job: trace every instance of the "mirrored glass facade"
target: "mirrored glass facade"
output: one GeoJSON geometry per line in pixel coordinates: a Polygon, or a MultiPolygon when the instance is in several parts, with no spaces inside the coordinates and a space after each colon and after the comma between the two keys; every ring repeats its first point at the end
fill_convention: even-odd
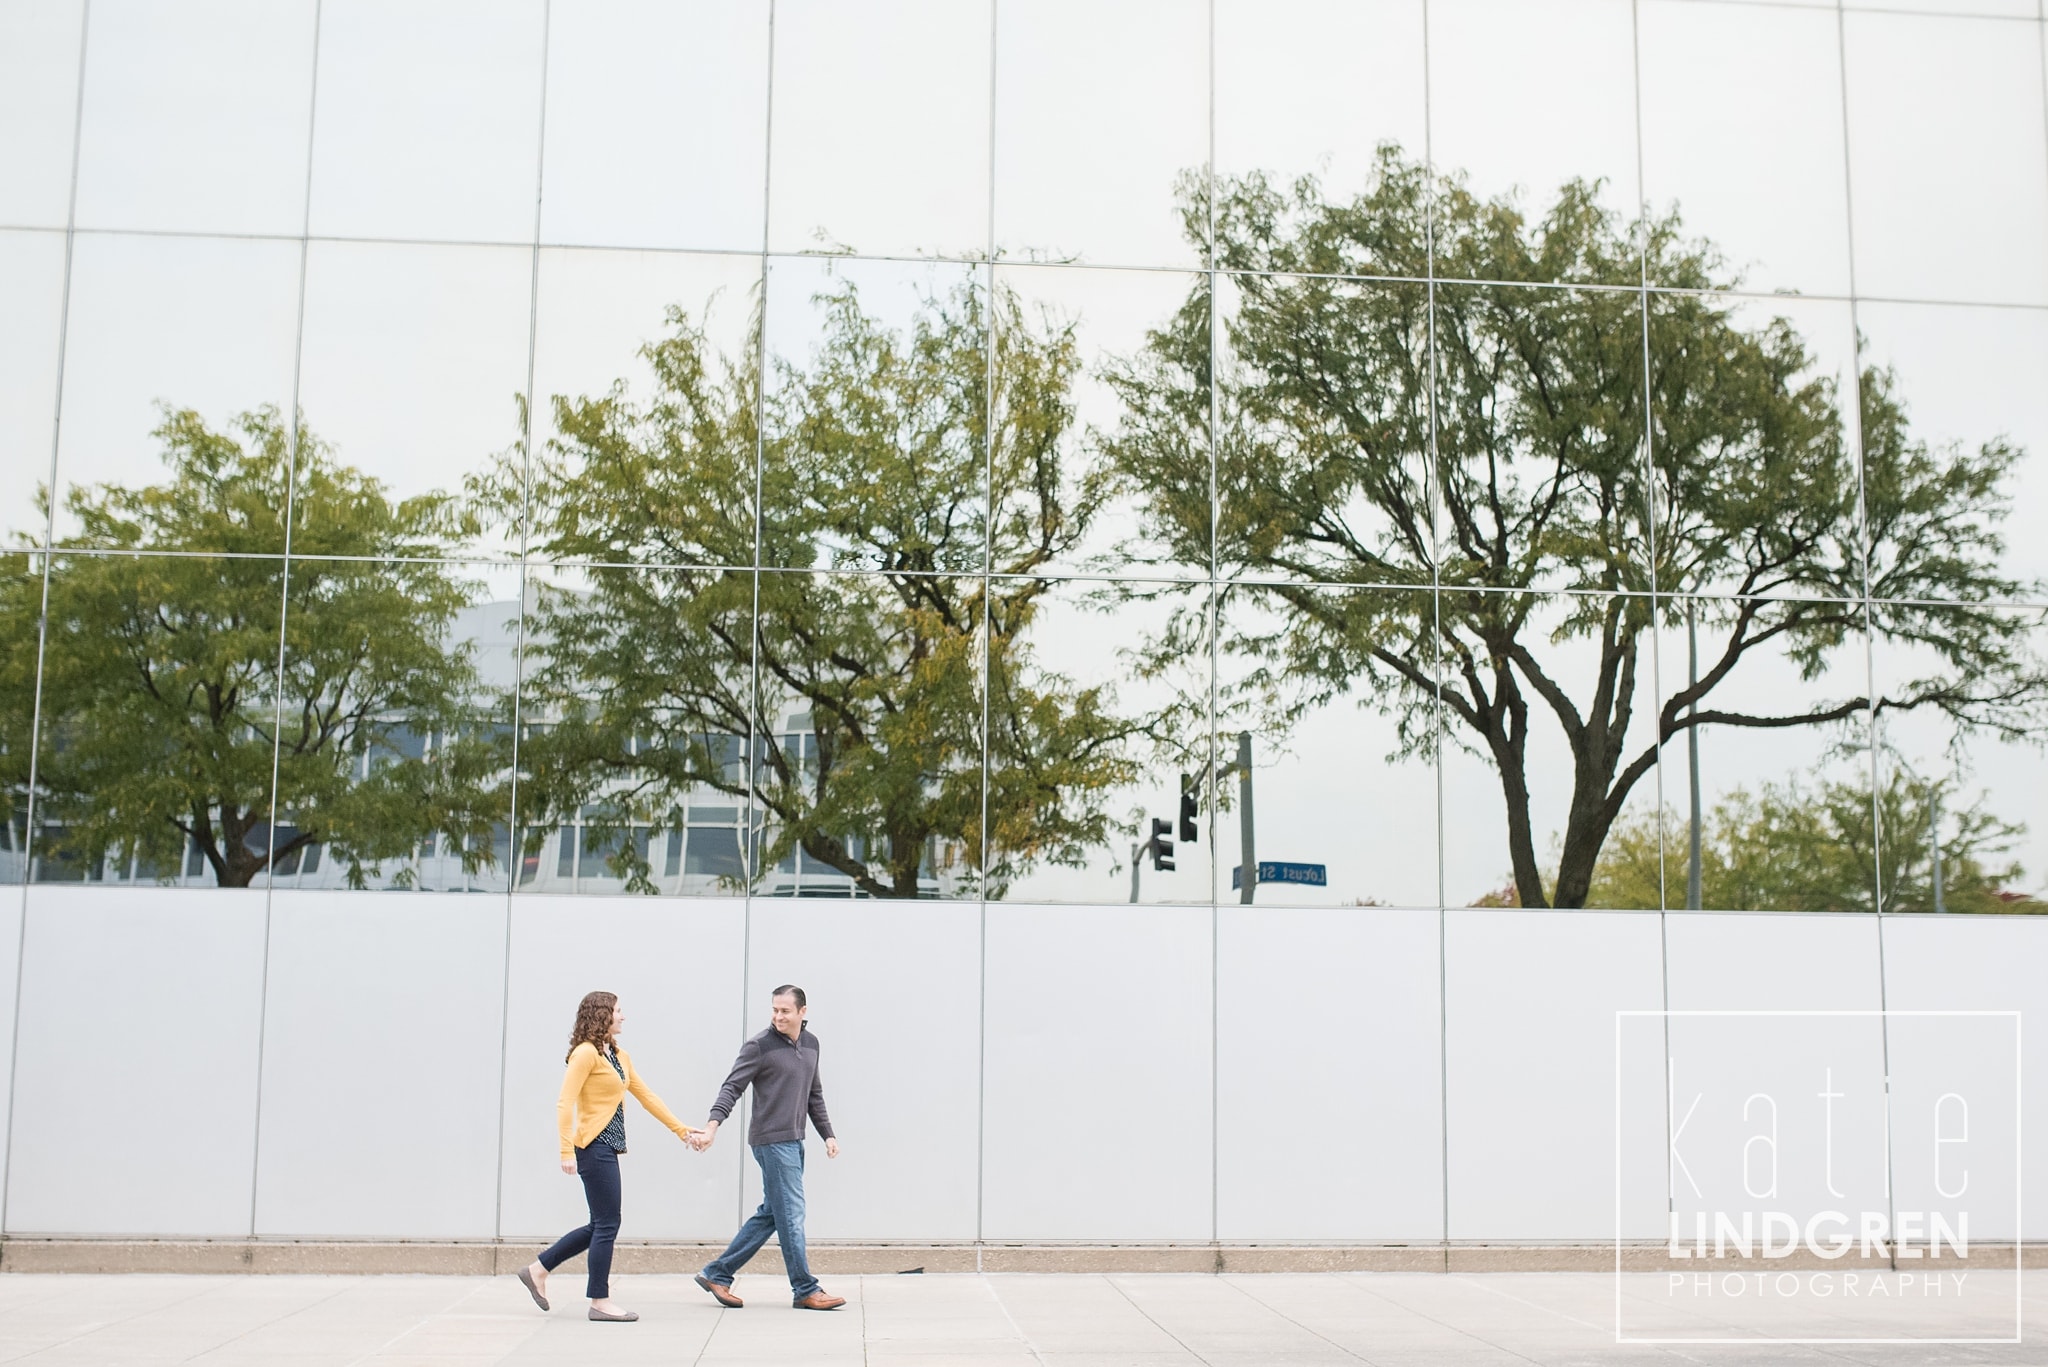
{"type": "Polygon", "coordinates": [[[8,808],[0,880],[198,887],[1088,904],[1984,912],[2048,910],[2048,549],[2048,112],[2041,13],[1704,0],[872,0],[209,1],[179,4],[0,3],[0,741],[8,808]]]}

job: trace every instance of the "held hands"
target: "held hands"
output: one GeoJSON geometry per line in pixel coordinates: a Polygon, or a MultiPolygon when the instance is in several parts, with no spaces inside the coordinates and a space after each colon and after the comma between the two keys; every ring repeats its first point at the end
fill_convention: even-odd
{"type": "MultiPolygon", "coordinates": [[[[683,1142],[694,1151],[700,1153],[708,1150],[714,1142],[719,1123],[715,1121],[704,1127],[694,1130],[683,1138],[683,1142]]],[[[830,1158],[836,1158],[841,1150],[837,1138],[828,1138],[825,1142],[826,1155],[830,1158]]]]}

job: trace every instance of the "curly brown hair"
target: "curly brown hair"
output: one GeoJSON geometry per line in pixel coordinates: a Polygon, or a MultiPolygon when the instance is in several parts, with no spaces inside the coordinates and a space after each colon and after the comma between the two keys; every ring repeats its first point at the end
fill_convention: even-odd
{"type": "Polygon", "coordinates": [[[617,995],[607,991],[591,991],[579,1002],[567,1054],[572,1055],[578,1046],[585,1043],[591,1044],[601,1052],[611,1041],[613,1012],[618,1000],[617,995]]]}

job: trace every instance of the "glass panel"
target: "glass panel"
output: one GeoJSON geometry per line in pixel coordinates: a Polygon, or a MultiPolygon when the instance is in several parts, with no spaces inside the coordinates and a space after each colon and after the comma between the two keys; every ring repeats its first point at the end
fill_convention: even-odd
{"type": "Polygon", "coordinates": [[[35,691],[42,606],[43,557],[12,552],[0,554],[0,802],[4,802],[5,826],[0,832],[0,885],[16,885],[24,881],[27,863],[35,691]]]}
{"type": "Polygon", "coordinates": [[[972,899],[980,895],[983,707],[981,681],[982,579],[926,575],[839,575],[765,571],[760,575],[754,779],[761,847],[756,896],[972,899]]]}
{"type": "Polygon", "coordinates": [[[984,417],[988,400],[986,267],[779,258],[769,264],[766,343],[770,360],[762,482],[762,563],[768,566],[890,569],[905,571],[978,571],[985,561],[988,460],[984,417]]]}
{"type": "Polygon", "coordinates": [[[304,223],[316,8],[312,0],[203,0],[171,6],[147,0],[101,0],[93,5],[81,132],[77,216],[80,226],[297,235],[304,223]]]}
{"type": "Polygon", "coordinates": [[[0,224],[28,227],[64,227],[69,222],[80,59],[84,40],[84,0],[0,0],[0,224]]]}
{"type": "Polygon", "coordinates": [[[284,562],[274,557],[59,555],[52,561],[37,775],[39,792],[29,877],[35,881],[238,887],[260,886],[269,862],[277,679],[284,562]]]}
{"type": "MultiPolygon", "coordinates": [[[[1653,213],[1679,215],[1676,232],[1713,241],[1726,265],[1712,274],[1756,289],[1844,295],[1849,292],[1847,169],[1844,144],[1840,41],[1836,16],[1820,10],[1770,7],[1742,8],[1648,0],[1639,7],[1638,43],[1645,194],[1653,213]]],[[[1651,258],[1651,282],[1694,287],[1703,282],[1688,278],[1686,253],[1668,250],[1651,258]]]]}
{"type": "Polygon", "coordinates": [[[63,302],[64,240],[58,233],[0,232],[0,544],[41,544],[47,536],[46,514],[37,502],[37,490],[48,487],[55,428],[63,302]]]}
{"type": "Polygon", "coordinates": [[[1871,592],[1879,598],[1971,599],[1985,596],[2048,599],[2048,541],[2037,533],[2048,510],[2048,386],[2048,312],[2006,308],[1862,303],[1857,314],[1864,341],[1864,449],[1874,546],[1871,592]]]}
{"type": "MultiPolygon", "coordinates": [[[[465,483],[522,463],[522,402],[527,385],[532,262],[527,250],[316,242],[309,246],[300,399],[304,423],[347,464],[401,497],[465,494],[465,483]]],[[[486,508],[478,525],[468,526],[447,507],[442,535],[445,553],[470,544],[485,554],[518,551],[517,528],[510,519],[486,508]]],[[[322,526],[310,510],[295,523],[295,546],[315,555],[333,553],[318,541],[322,526]]]]}
{"type": "MultiPolygon", "coordinates": [[[[64,369],[64,397],[57,476],[61,500],[55,524],[58,537],[98,544],[128,544],[112,527],[85,527],[69,504],[84,486],[106,484],[132,490],[161,483],[167,469],[198,469],[206,458],[186,438],[199,430],[232,435],[252,458],[282,433],[291,402],[301,251],[298,243],[196,238],[140,237],[94,234],[75,240],[64,369]]],[[[194,506],[174,514],[193,539],[178,548],[282,552],[282,521],[248,517],[249,509],[222,506],[208,519],[194,506]]],[[[260,495],[282,507],[282,488],[260,495]]]]}
{"type": "Polygon", "coordinates": [[[504,242],[532,241],[540,149],[544,0],[446,0],[430,6],[399,0],[328,0],[322,5],[312,168],[311,225],[315,235],[504,242]]]}
{"type": "Polygon", "coordinates": [[[1656,813],[1659,788],[1654,710],[1657,688],[1650,599],[1631,595],[1545,595],[1447,590],[1440,603],[1444,897],[1448,905],[1656,908],[1656,813]],[[1647,822],[1647,868],[1641,849],[1647,822]]]}
{"type": "Polygon", "coordinates": [[[732,564],[752,565],[756,403],[753,364],[759,305],[760,258],[645,252],[544,250],[541,255],[535,362],[537,486],[544,522],[534,549],[556,557],[667,562],[704,554],[732,557],[732,564]],[[707,458],[717,460],[719,499],[704,503],[707,458]],[[707,442],[707,416],[722,437],[707,442]],[[571,513],[581,531],[569,535],[571,513]]]}
{"type": "Polygon", "coordinates": [[[1650,297],[1658,577],[1661,589],[1766,596],[1855,596],[1863,591],[1858,475],[1847,409],[1854,394],[1854,319],[1846,302],[1656,293],[1650,297]]]}
{"type": "MultiPolygon", "coordinates": [[[[1259,579],[1427,585],[1431,578],[1433,492],[1430,486],[1429,312],[1427,286],[1257,274],[1225,279],[1217,476],[1219,574],[1259,579]]],[[[1191,496],[1180,501],[1192,513],[1191,496]]]]}
{"type": "Polygon", "coordinates": [[[2048,721],[2048,630],[2041,610],[1885,605],[1875,611],[1873,657],[1878,698],[1877,737],[1878,826],[1883,907],[1888,912],[2045,912],[2048,903],[2048,780],[2038,739],[2048,721]]]}
{"type": "MultiPolygon", "coordinates": [[[[521,604],[518,568],[406,559],[403,540],[387,536],[358,545],[355,559],[292,558],[286,615],[277,830],[273,837],[275,886],[503,893],[511,883],[512,710],[521,604]]],[[[405,515],[393,499],[370,497],[353,509],[356,525],[401,525],[405,515]]]]}
{"type": "Polygon", "coordinates": [[[1376,150],[1389,143],[1418,162],[1427,148],[1423,0],[1219,0],[1215,7],[1215,150],[1218,177],[1235,179],[1262,173],[1274,189],[1285,191],[1304,175],[1317,177],[1319,198],[1345,205],[1370,188],[1376,172],[1376,150]]]}
{"type": "MultiPolygon", "coordinates": [[[[1649,541],[1641,298],[1634,293],[1537,288],[1448,286],[1436,290],[1436,453],[1441,485],[1438,533],[1442,583],[1502,589],[1648,590],[1649,541]]],[[[1412,344],[1398,338],[1384,348],[1397,366],[1412,344]]],[[[1404,317],[1394,320],[1406,335],[1411,326],[1404,317]]]]}
{"type": "Polygon", "coordinates": [[[876,0],[856,6],[833,0],[786,0],[776,8],[770,246],[777,251],[858,251],[867,255],[987,256],[991,6],[954,0],[876,0]]]}
{"type": "Polygon", "coordinates": [[[991,605],[989,830],[991,851],[990,895],[1013,901],[1208,903],[1219,853],[1210,767],[1211,597],[1209,585],[1012,578],[993,582],[991,605]],[[1183,791],[1195,796],[1194,839],[1180,825],[1183,791]]]}
{"type": "MultiPolygon", "coordinates": [[[[1873,905],[1875,843],[1872,837],[1867,634],[1861,604],[1821,600],[1663,599],[1658,642],[1662,695],[1665,905],[1713,910],[1869,911],[1873,905]],[[1697,897],[1689,883],[1695,786],[1701,859],[1697,897]]],[[[1612,840],[1617,878],[1646,884],[1653,829],[1641,819],[1624,823],[1612,840]]]]}
{"type": "Polygon", "coordinates": [[[1039,267],[997,267],[998,335],[995,396],[998,418],[991,471],[998,508],[994,568],[998,573],[1129,572],[1208,577],[1210,477],[1208,373],[1209,330],[1204,277],[1171,272],[1039,267]]]}
{"type": "Polygon", "coordinates": [[[536,571],[520,698],[519,891],[731,896],[746,888],[742,841],[749,793],[746,757],[753,682],[753,572],[672,568],[610,568],[536,571]]]}
{"type": "Polygon", "coordinates": [[[1207,6],[1194,0],[1139,0],[1110,7],[1079,0],[1013,0],[998,9],[994,191],[997,251],[1012,259],[1140,266],[1206,265],[1206,248],[1193,196],[1206,167],[1209,139],[1207,6]]]}
{"type": "MultiPolygon", "coordinates": [[[[1589,202],[1620,217],[1602,228],[1614,247],[1626,244],[1639,207],[1632,7],[1628,0],[1432,0],[1429,23],[1432,151],[1438,174],[1486,199],[1518,192],[1514,207],[1538,224],[1553,214],[1568,187],[1578,185],[1573,203],[1589,202]]],[[[1591,255],[1557,250],[1521,260],[1517,271],[1487,273],[1490,262],[1468,260],[1453,240],[1438,248],[1438,270],[1449,275],[1496,279],[1539,279],[1636,283],[1640,270],[1635,253],[1591,255]]],[[[1464,211],[1450,187],[1445,213],[1455,223],[1464,211]]],[[[1567,208],[1557,215],[1567,223],[1573,216],[1567,208]]]]}
{"type": "Polygon", "coordinates": [[[2039,24],[1937,18],[1899,14],[1850,14],[1843,18],[1857,289],[1864,294],[1955,301],[2048,303],[2048,259],[2040,245],[2048,236],[2048,146],[2044,146],[2041,38],[2039,24]]]}
{"type": "Polygon", "coordinates": [[[1224,602],[1218,666],[1217,760],[1224,772],[1217,802],[1218,901],[1271,906],[1306,905],[1435,907],[1439,898],[1435,606],[1428,590],[1270,588],[1233,586],[1224,602]],[[1246,792],[1251,796],[1254,884],[1248,897],[1243,886],[1246,792]],[[1250,756],[1250,787],[1241,764],[1250,756]]]}
{"type": "MultiPolygon", "coordinates": [[[[1949,14],[1963,16],[1991,16],[2025,18],[2036,18],[2038,0],[1913,0],[1908,4],[1900,4],[1893,0],[1842,0],[1842,8],[1849,10],[1909,10],[1935,14],[1949,14]]],[[[1783,0],[1771,0],[1779,4],[1783,0]]]]}
{"type": "Polygon", "coordinates": [[[769,5],[762,0],[584,0],[550,5],[541,240],[561,243],[760,250],[766,147],[769,5]]]}

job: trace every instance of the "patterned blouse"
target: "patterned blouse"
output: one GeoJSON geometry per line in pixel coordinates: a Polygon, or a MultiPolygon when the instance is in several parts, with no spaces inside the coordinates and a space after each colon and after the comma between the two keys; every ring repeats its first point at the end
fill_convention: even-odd
{"type": "MultiPolygon", "coordinates": [[[[617,1110],[606,1127],[593,1142],[604,1143],[618,1153],[623,1155],[626,1151],[624,1104],[622,1100],[617,1110]]],[[[607,1046],[603,1053],[622,1081],[626,1080],[625,1070],[614,1048],[607,1046]]]]}

